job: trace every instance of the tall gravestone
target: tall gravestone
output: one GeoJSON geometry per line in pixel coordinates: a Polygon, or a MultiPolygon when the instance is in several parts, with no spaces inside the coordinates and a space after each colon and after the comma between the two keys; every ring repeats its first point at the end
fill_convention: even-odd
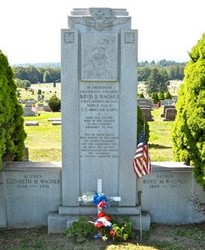
{"type": "Polygon", "coordinates": [[[136,205],[136,179],[132,167],[132,161],[136,147],[136,131],[137,125],[136,102],[137,67],[137,30],[131,30],[131,18],[125,9],[95,8],[88,9],[74,9],[68,19],[69,29],[62,29],[62,61],[61,68],[62,74],[61,78],[62,86],[62,168],[62,204],[59,208],[59,215],[67,216],[96,213],[96,208],[85,206],[78,199],[86,192],[97,190],[97,179],[102,180],[102,191],[108,196],[116,196],[121,198],[116,213],[134,215],[139,214],[136,205]]]}

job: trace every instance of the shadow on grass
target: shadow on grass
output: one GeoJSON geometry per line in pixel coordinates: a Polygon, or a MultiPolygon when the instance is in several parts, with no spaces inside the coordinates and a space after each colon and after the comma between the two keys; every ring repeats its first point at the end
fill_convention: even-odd
{"type": "Polygon", "coordinates": [[[168,149],[173,148],[171,146],[167,146],[158,144],[149,144],[149,148],[160,149],[168,149]]]}

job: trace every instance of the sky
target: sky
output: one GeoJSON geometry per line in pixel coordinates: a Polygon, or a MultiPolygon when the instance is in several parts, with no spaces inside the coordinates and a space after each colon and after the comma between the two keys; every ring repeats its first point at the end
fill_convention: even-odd
{"type": "Polygon", "coordinates": [[[188,53],[201,37],[205,31],[204,4],[204,0],[117,0],[21,0],[7,0],[1,2],[0,9],[0,49],[8,58],[10,64],[33,63],[41,63],[60,62],[61,41],[60,40],[61,29],[68,28],[67,21],[67,17],[70,16],[73,8],[105,7],[112,8],[124,8],[128,11],[132,21],[132,29],[138,29],[138,61],[160,61],[161,59],[172,60],[178,62],[185,62],[189,60],[188,53]]]}

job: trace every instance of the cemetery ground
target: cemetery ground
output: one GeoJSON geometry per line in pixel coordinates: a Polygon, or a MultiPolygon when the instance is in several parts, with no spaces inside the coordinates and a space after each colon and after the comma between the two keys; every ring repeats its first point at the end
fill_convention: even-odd
{"type": "Polygon", "coordinates": [[[84,242],[79,243],[69,238],[64,234],[48,234],[46,227],[27,229],[22,229],[0,230],[0,250],[35,250],[33,249],[49,250],[115,250],[119,249],[124,250],[124,249],[131,250],[204,250],[205,242],[205,225],[166,225],[152,224],[149,232],[143,232],[141,240],[140,235],[138,231],[135,232],[135,237],[132,239],[125,242],[120,242],[109,240],[107,241],[90,239],[84,242]]]}

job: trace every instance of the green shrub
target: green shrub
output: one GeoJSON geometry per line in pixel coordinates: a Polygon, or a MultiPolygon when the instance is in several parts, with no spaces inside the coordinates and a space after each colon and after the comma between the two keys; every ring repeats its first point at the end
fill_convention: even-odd
{"type": "Polygon", "coordinates": [[[157,104],[160,100],[158,94],[156,92],[152,92],[154,93],[151,93],[151,99],[153,100],[154,104],[157,104]]]}
{"type": "Polygon", "coordinates": [[[95,235],[99,233],[99,230],[103,240],[111,239],[116,240],[121,240],[125,241],[133,237],[134,233],[132,227],[132,223],[129,217],[128,216],[124,216],[116,217],[115,222],[113,222],[113,230],[111,230],[111,231],[116,232],[111,234],[109,229],[109,228],[105,226],[101,228],[100,229],[95,228],[94,222],[90,222],[87,218],[83,216],[77,221],[73,222],[71,226],[66,230],[66,235],[71,238],[78,242],[83,242],[89,239],[94,238],[95,238],[95,235]]]}
{"type": "Polygon", "coordinates": [[[171,95],[168,91],[164,93],[164,99],[172,99],[172,96],[171,95]]]}
{"type": "Polygon", "coordinates": [[[24,159],[24,152],[25,146],[24,142],[26,137],[26,134],[24,130],[23,110],[20,104],[17,99],[17,87],[14,80],[14,75],[12,70],[5,55],[0,51],[0,126],[0,163],[3,161],[19,161],[24,159]]]}
{"type": "Polygon", "coordinates": [[[96,230],[95,229],[94,225],[88,221],[89,220],[85,217],[81,217],[78,221],[73,222],[71,226],[66,230],[66,234],[67,236],[72,238],[79,242],[82,242],[93,236],[96,230]]]}
{"type": "Polygon", "coordinates": [[[138,96],[138,98],[145,98],[145,97],[143,93],[139,93],[138,96]]]}
{"type": "Polygon", "coordinates": [[[27,89],[31,87],[31,83],[27,80],[24,80],[16,78],[16,84],[18,88],[22,88],[27,89]]]}
{"type": "Polygon", "coordinates": [[[177,113],[173,128],[173,148],[174,156],[177,161],[183,161],[187,164],[194,166],[194,171],[195,177],[197,182],[205,188],[205,118],[205,32],[202,37],[198,42],[192,49],[190,53],[191,60],[187,64],[185,68],[185,77],[182,85],[179,90],[178,96],[178,100],[176,105],[177,113]]]}
{"type": "Polygon", "coordinates": [[[61,101],[55,94],[50,98],[49,103],[49,105],[52,111],[54,112],[58,112],[60,110],[61,106],[61,101]]]}

